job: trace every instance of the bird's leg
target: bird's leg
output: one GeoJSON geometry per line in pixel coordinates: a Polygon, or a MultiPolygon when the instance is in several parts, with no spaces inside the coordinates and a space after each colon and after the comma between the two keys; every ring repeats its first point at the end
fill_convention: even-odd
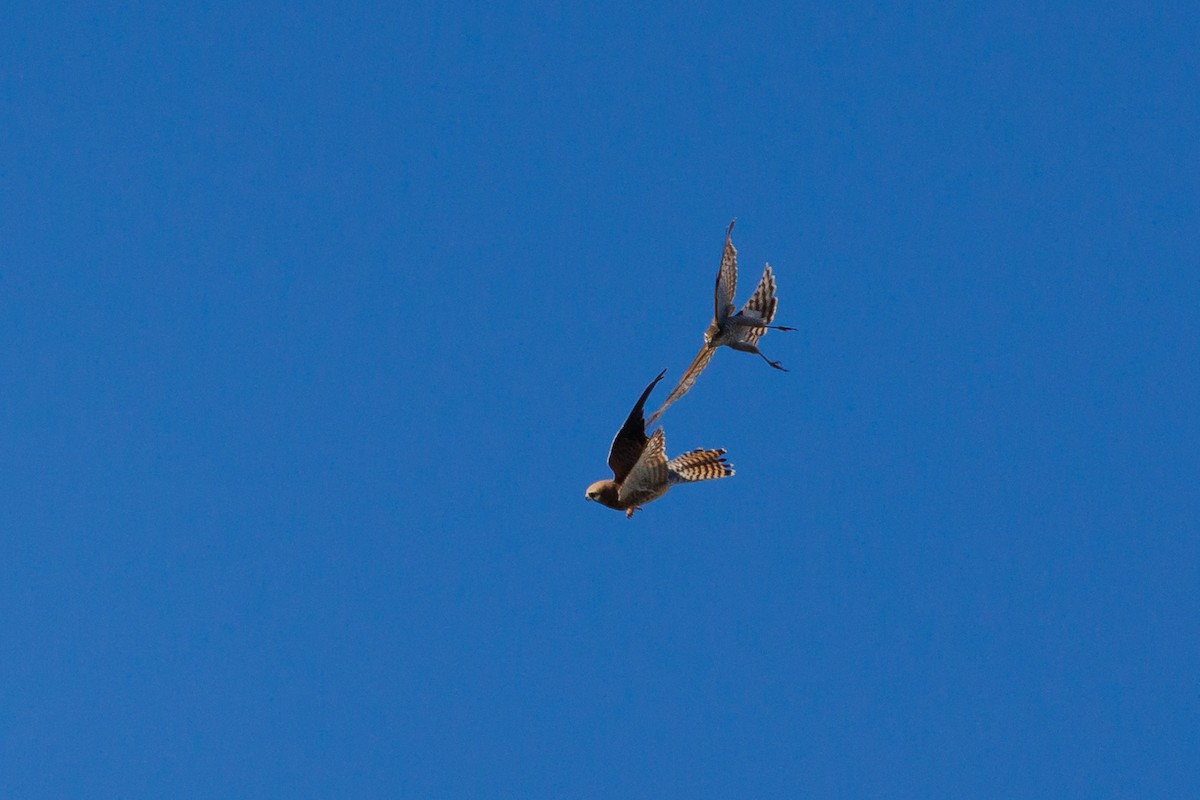
{"type": "Polygon", "coordinates": [[[783,371],[789,371],[783,367],[779,361],[772,361],[759,350],[755,348],[754,352],[759,355],[773,368],[783,371]]]}
{"type": "Polygon", "coordinates": [[[798,330],[793,327],[773,325],[767,325],[768,328],[777,330],[786,331],[793,331],[798,330]]]}
{"type": "Polygon", "coordinates": [[[626,510],[626,515],[627,519],[631,519],[635,511],[640,510],[640,506],[632,506],[626,510]]]}
{"type": "Polygon", "coordinates": [[[788,371],[777,361],[773,361],[768,358],[760,351],[756,345],[748,342],[740,342],[736,341],[729,344],[730,348],[743,352],[755,353],[761,357],[771,366],[782,371],[788,371]]]}

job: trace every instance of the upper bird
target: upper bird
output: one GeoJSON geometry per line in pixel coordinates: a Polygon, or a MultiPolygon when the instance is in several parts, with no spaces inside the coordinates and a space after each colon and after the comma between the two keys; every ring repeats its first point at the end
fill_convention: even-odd
{"type": "Polygon", "coordinates": [[[771,367],[786,371],[779,361],[770,361],[758,348],[757,343],[768,328],[791,331],[796,328],[769,324],[773,321],[777,309],[776,286],[771,267],[768,262],[752,295],[742,308],[735,314],[733,302],[737,279],[737,252],[730,239],[735,220],[729,224],[720,266],[716,279],[714,294],[714,317],[704,334],[705,344],[660,408],[650,417],[649,424],[653,425],[670,405],[687,393],[720,346],[727,346],[740,351],[759,354],[771,367]]]}
{"type": "Polygon", "coordinates": [[[645,389],[612,442],[607,462],[614,474],[614,479],[594,482],[586,490],[586,499],[625,512],[628,519],[643,505],[661,497],[673,485],[732,476],[735,470],[725,461],[725,449],[696,449],[668,461],[666,457],[664,435],[661,427],[648,437],[645,432],[644,405],[650,393],[666,373],[664,369],[645,389]]]}

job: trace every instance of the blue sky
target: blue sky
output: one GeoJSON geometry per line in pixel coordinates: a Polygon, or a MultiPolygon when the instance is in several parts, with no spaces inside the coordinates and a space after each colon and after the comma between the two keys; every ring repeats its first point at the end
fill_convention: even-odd
{"type": "Polygon", "coordinates": [[[0,33],[0,464],[0,795],[7,797],[1185,797],[1199,793],[1200,376],[1200,72],[1198,15],[1189,4],[1019,7],[1000,4],[694,4],[685,11],[629,5],[208,5],[187,12],[78,2],[17,7],[0,33]],[[781,322],[800,329],[762,342],[790,373],[726,350],[664,420],[669,451],[725,446],[738,474],[731,480],[676,489],[631,520],[583,500],[632,401],[660,368],[677,378],[702,341],[725,226],[734,216],[745,291],[768,259],[778,272],[781,322]]]}

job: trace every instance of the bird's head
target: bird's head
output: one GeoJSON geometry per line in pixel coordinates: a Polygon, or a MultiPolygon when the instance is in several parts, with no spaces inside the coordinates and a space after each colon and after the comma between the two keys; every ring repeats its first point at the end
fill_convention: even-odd
{"type": "Polygon", "coordinates": [[[598,502],[611,507],[616,507],[615,504],[617,500],[617,486],[613,480],[602,480],[593,483],[588,487],[585,493],[585,500],[598,502]]]}

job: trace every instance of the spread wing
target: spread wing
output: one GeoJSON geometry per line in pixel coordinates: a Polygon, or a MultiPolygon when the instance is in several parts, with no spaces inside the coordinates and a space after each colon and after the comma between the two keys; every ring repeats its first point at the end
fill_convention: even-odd
{"type": "Polygon", "coordinates": [[[661,427],[648,440],[632,470],[621,484],[618,494],[618,499],[621,504],[638,505],[656,498],[663,493],[668,485],[669,475],[668,463],[665,454],[665,440],[661,427]]]}
{"type": "Polygon", "coordinates": [[[645,389],[612,442],[608,459],[608,464],[613,471],[615,482],[623,482],[643,453],[648,440],[645,434],[644,405],[650,393],[665,374],[664,369],[645,389]]]}
{"type": "Polygon", "coordinates": [[[737,273],[736,250],[731,241],[731,233],[736,220],[732,220],[729,226],[720,266],[716,279],[714,295],[714,319],[719,321],[731,315],[734,311],[733,300],[736,291],[737,273]]]}
{"type": "Polygon", "coordinates": [[[777,304],[775,280],[770,265],[766,264],[762,276],[750,298],[731,320],[737,327],[739,338],[745,343],[756,345],[760,337],[766,333],[766,326],[772,322],[776,312],[777,304]]]}
{"type": "Polygon", "coordinates": [[[685,395],[692,387],[700,373],[704,370],[716,351],[716,347],[711,347],[706,343],[685,372],[676,386],[668,396],[661,407],[650,418],[649,424],[653,426],[670,405],[685,395]]]}

